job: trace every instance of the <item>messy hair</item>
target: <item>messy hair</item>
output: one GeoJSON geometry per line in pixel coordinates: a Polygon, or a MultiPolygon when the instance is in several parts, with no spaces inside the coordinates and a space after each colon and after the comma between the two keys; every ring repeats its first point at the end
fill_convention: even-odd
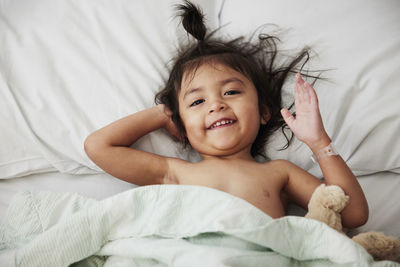
{"type": "Polygon", "coordinates": [[[278,52],[277,46],[279,39],[275,36],[263,33],[259,34],[256,42],[247,41],[242,37],[227,41],[220,37],[215,37],[215,31],[208,34],[204,21],[204,16],[199,8],[188,1],[176,6],[182,21],[183,28],[195,39],[179,48],[173,62],[169,77],[163,89],[155,95],[156,104],[165,104],[172,112],[171,119],[176,125],[184,140],[185,145],[189,144],[184,126],[179,114],[178,96],[181,89],[181,84],[184,74],[194,72],[203,64],[218,63],[229,67],[242,74],[252,82],[257,90],[259,110],[261,117],[267,111],[271,115],[266,125],[261,125],[257,136],[251,148],[252,157],[261,156],[265,158],[265,145],[274,131],[281,129],[287,141],[284,149],[288,147],[293,135],[287,136],[284,130],[287,126],[280,113],[282,106],[282,89],[283,85],[290,75],[302,71],[304,64],[309,60],[310,52],[308,48],[304,48],[295,57],[289,57],[278,66],[277,60],[282,61],[282,57],[278,52]]]}

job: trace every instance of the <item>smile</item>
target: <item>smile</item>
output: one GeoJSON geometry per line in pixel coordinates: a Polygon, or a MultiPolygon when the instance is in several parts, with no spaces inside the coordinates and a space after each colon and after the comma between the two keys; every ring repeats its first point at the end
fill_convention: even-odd
{"type": "Polygon", "coordinates": [[[235,120],[225,119],[218,121],[213,124],[208,128],[206,129],[210,130],[213,129],[217,127],[227,126],[236,122],[235,120]]]}

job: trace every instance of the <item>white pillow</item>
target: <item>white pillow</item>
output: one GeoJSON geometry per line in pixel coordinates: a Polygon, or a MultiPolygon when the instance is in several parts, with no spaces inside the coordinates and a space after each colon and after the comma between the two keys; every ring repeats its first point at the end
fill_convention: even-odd
{"type": "MultiPolygon", "coordinates": [[[[221,14],[221,24],[226,26],[223,31],[233,37],[240,35],[247,35],[263,24],[276,24],[286,32],[282,36],[283,48],[299,49],[306,45],[311,46],[318,54],[311,61],[309,69],[332,69],[323,75],[331,80],[327,82],[317,82],[316,87],[319,98],[321,111],[327,131],[335,143],[338,150],[357,175],[369,174],[379,171],[388,170],[400,173],[400,137],[400,107],[398,103],[400,98],[400,2],[393,0],[376,1],[372,0],[334,1],[302,0],[295,1],[285,0],[254,0],[250,2],[238,0],[225,1],[221,14]]],[[[318,166],[312,163],[310,159],[311,152],[307,146],[296,140],[288,150],[277,151],[284,143],[281,133],[276,133],[267,148],[268,156],[274,159],[281,158],[290,160],[318,176],[322,176],[318,166]]],[[[293,83],[285,85],[285,90],[293,90],[293,83]]]]}
{"type": "MultiPolygon", "coordinates": [[[[121,117],[154,105],[154,95],[160,89],[167,74],[166,65],[171,58],[180,39],[187,38],[178,24],[179,20],[174,18],[176,13],[174,5],[183,1],[164,0],[133,1],[123,0],[102,1],[40,0],[0,0],[0,97],[1,101],[0,110],[1,127],[0,138],[2,145],[0,152],[0,178],[10,178],[40,172],[55,170],[62,172],[78,174],[98,172],[99,170],[87,157],[83,149],[83,141],[91,132],[121,117]]],[[[141,140],[138,145],[142,149],[170,156],[182,156],[178,151],[177,146],[163,133],[157,132],[141,140]]],[[[207,15],[207,23],[213,30],[217,25],[217,14],[221,1],[205,0],[196,0],[207,15]]]]}

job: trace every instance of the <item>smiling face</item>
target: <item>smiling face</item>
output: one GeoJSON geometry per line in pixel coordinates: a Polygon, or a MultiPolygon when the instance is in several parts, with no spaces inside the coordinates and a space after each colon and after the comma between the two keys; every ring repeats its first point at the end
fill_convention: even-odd
{"type": "Polygon", "coordinates": [[[266,123],[264,119],[260,116],[257,92],[252,82],[242,74],[222,64],[212,62],[203,64],[193,72],[187,72],[183,77],[181,87],[179,94],[179,113],[185,127],[187,138],[194,149],[204,158],[212,156],[225,157],[236,157],[248,159],[252,159],[250,151],[253,143],[259,131],[260,123],[266,123]]]}

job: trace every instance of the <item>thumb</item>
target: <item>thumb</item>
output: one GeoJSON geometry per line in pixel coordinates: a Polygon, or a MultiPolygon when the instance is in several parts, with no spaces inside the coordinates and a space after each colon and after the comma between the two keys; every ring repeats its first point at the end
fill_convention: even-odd
{"type": "Polygon", "coordinates": [[[293,124],[295,120],[294,116],[292,114],[288,109],[284,108],[282,109],[281,110],[281,114],[283,118],[290,128],[292,129],[293,124]]]}

